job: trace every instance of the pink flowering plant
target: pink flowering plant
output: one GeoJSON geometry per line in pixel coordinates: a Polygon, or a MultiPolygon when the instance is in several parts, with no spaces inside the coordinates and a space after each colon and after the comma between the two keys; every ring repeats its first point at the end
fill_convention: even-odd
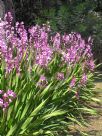
{"type": "Polygon", "coordinates": [[[21,135],[48,136],[58,136],[63,134],[66,135],[64,130],[67,130],[67,134],[70,132],[68,128],[70,124],[76,123],[80,125],[84,125],[86,123],[82,117],[83,113],[96,114],[92,107],[89,108],[88,106],[93,99],[93,82],[94,72],[95,66],[91,49],[92,43],[92,39],[84,40],[80,34],[73,32],[70,34],[66,34],[62,35],[58,33],[54,35],[50,34],[52,33],[51,29],[49,25],[33,26],[26,31],[23,21],[22,23],[16,22],[15,26],[12,26],[12,18],[11,13],[6,13],[4,20],[0,20],[0,134],[2,135],[11,136],[15,135],[17,136],[21,135]]]}

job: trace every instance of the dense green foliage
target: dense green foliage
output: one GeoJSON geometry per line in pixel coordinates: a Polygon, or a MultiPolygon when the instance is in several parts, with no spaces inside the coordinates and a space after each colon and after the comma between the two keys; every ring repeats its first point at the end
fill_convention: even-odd
{"type": "Polygon", "coordinates": [[[87,87],[80,89],[80,97],[79,101],[75,95],[76,94],[76,90],[78,90],[78,85],[74,88],[71,91],[69,87],[67,90],[67,88],[70,83],[72,76],[77,76],[78,80],[79,78],[78,74],[79,75],[81,71],[80,67],[77,64],[74,70],[75,71],[70,71],[70,74],[66,81],[62,81],[58,83],[54,80],[50,81],[48,85],[45,89],[40,89],[36,87],[36,81],[39,77],[39,74],[43,72],[43,69],[39,69],[38,67],[33,68],[32,71],[32,75],[35,75],[31,78],[33,79],[28,79],[29,73],[23,69],[22,76],[18,77],[19,76],[14,73],[16,72],[9,74],[8,79],[6,75],[4,77],[4,72],[2,66],[0,69],[0,77],[1,75],[0,86],[4,89],[10,88],[14,90],[16,90],[15,91],[17,95],[16,101],[10,104],[10,106],[6,112],[2,113],[1,109],[0,112],[0,134],[3,136],[9,136],[13,135],[17,136],[21,135],[30,136],[28,135],[37,136],[62,136],[62,131],[64,135],[64,136],[68,135],[70,133],[69,128],[69,126],[75,123],[81,126],[86,124],[86,123],[83,117],[83,113],[91,114],[95,114],[95,112],[90,106],[88,107],[89,102],[91,102],[96,99],[93,98],[92,91],[92,83],[93,75],[89,73],[88,74],[88,82],[87,87]]]}

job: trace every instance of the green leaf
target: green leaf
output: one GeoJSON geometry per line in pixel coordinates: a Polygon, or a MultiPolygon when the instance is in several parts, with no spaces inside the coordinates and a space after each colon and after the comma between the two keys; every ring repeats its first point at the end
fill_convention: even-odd
{"type": "Polygon", "coordinates": [[[48,119],[52,117],[59,116],[63,115],[67,113],[66,111],[58,110],[56,111],[55,111],[46,115],[42,118],[47,119],[48,119]]]}
{"type": "Polygon", "coordinates": [[[15,124],[13,127],[12,126],[6,136],[12,136],[12,134],[13,134],[16,129],[17,131],[18,124],[15,124]]]}
{"type": "Polygon", "coordinates": [[[82,125],[74,116],[72,117],[67,116],[67,118],[73,122],[77,123],[78,125],[82,127],[82,125]]]}
{"type": "Polygon", "coordinates": [[[42,109],[45,104],[47,104],[48,99],[47,99],[45,100],[41,103],[41,104],[36,107],[36,109],[34,109],[34,110],[26,120],[23,124],[21,128],[21,130],[22,130],[20,134],[23,134],[25,131],[27,127],[30,123],[32,120],[34,116],[38,114],[38,111],[39,113],[41,109],[42,109]]]}
{"type": "MultiPolygon", "coordinates": [[[[40,93],[41,98],[47,94],[52,84],[51,82],[42,92],[41,95],[40,93]]],[[[50,92],[49,93],[50,95],[50,92]]]]}
{"type": "Polygon", "coordinates": [[[102,101],[96,98],[91,98],[91,100],[93,100],[95,102],[99,102],[100,103],[102,101]]]}

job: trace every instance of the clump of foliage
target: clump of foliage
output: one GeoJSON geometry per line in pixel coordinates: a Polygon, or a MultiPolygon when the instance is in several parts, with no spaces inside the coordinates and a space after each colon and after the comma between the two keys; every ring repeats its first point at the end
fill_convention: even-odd
{"type": "Polygon", "coordinates": [[[8,136],[15,135],[33,135],[38,136],[43,135],[50,136],[54,135],[56,136],[65,133],[69,134],[68,128],[70,124],[76,123],[80,125],[86,124],[83,115],[84,113],[91,114],[96,114],[92,107],[88,107],[90,102],[97,99],[93,99],[93,79],[95,66],[91,49],[92,44],[92,40],[90,37],[86,40],[82,39],[81,34],[73,32],[69,34],[60,35],[62,34],[58,33],[52,36],[51,33],[51,29],[49,25],[45,25],[39,26],[40,25],[33,26],[27,30],[25,28],[23,23],[16,22],[15,28],[12,25],[12,17],[10,12],[4,16],[6,17],[0,23],[0,64],[1,62],[0,69],[0,134],[8,136]]]}

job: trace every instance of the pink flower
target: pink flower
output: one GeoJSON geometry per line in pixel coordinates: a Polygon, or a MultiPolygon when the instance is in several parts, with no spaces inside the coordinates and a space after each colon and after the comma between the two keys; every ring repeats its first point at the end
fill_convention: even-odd
{"type": "Polygon", "coordinates": [[[6,93],[3,94],[3,98],[4,100],[8,99],[8,94],[6,93]]]}
{"type": "Polygon", "coordinates": [[[8,102],[4,102],[3,107],[6,108],[10,105],[9,104],[8,102]]]}
{"type": "Polygon", "coordinates": [[[64,78],[64,73],[58,72],[57,75],[57,79],[59,80],[63,80],[64,78]]]}
{"type": "Polygon", "coordinates": [[[3,90],[0,90],[0,94],[4,93],[3,92],[3,90]]]}
{"type": "Polygon", "coordinates": [[[61,44],[61,37],[59,33],[57,33],[53,38],[53,44],[56,49],[59,49],[61,44]]]}
{"type": "Polygon", "coordinates": [[[0,97],[1,95],[0,102],[0,107],[4,108],[3,109],[4,112],[8,106],[9,108],[9,104],[16,98],[16,94],[11,90],[6,91],[8,92],[3,93],[3,90],[0,90],[0,97]]]}
{"type": "Polygon", "coordinates": [[[93,60],[90,60],[87,64],[89,68],[89,70],[93,71],[95,69],[95,65],[93,60]]]}
{"type": "Polygon", "coordinates": [[[8,90],[7,93],[7,95],[13,98],[16,98],[16,94],[11,90],[8,90]]]}
{"type": "Polygon", "coordinates": [[[81,82],[80,80],[81,85],[85,85],[87,81],[87,75],[85,73],[82,75],[81,82]]]}
{"type": "Polygon", "coordinates": [[[46,77],[43,75],[41,75],[39,80],[37,84],[37,85],[42,87],[46,85],[48,83],[46,77]]]}
{"type": "Polygon", "coordinates": [[[52,53],[53,53],[51,49],[52,48],[50,48],[46,46],[42,47],[41,47],[39,52],[37,54],[36,59],[36,63],[41,66],[47,66],[52,57],[52,53]]]}
{"type": "Polygon", "coordinates": [[[42,81],[46,80],[46,77],[43,75],[40,76],[40,81],[42,81]]]}
{"type": "Polygon", "coordinates": [[[70,86],[71,88],[75,86],[76,80],[76,78],[74,76],[71,81],[70,86]]]}
{"type": "Polygon", "coordinates": [[[3,99],[0,98],[0,107],[3,107],[3,99]]]}
{"type": "Polygon", "coordinates": [[[11,101],[13,100],[9,98],[9,103],[13,102],[11,101]]]}

